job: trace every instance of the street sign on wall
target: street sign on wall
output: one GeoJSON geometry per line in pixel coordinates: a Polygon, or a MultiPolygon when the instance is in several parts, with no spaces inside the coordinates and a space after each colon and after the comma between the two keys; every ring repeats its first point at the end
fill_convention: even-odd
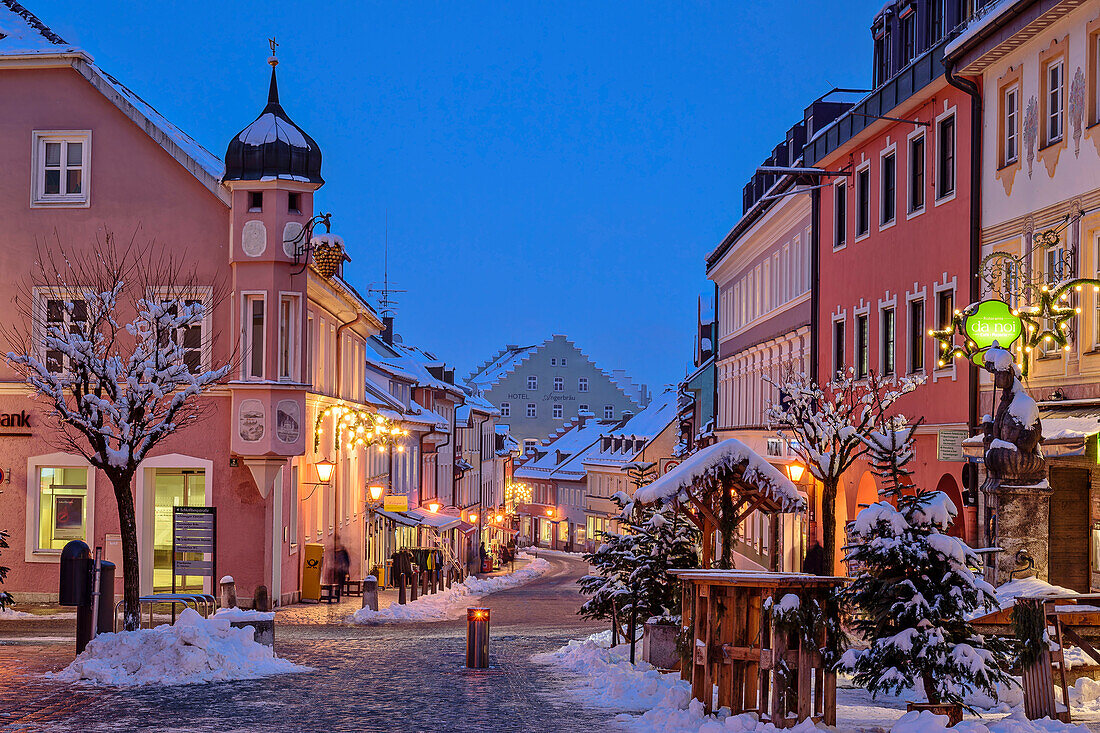
{"type": "Polygon", "coordinates": [[[937,450],[937,460],[948,462],[965,462],[967,459],[963,452],[962,442],[969,436],[967,429],[942,429],[938,431],[937,450]]]}

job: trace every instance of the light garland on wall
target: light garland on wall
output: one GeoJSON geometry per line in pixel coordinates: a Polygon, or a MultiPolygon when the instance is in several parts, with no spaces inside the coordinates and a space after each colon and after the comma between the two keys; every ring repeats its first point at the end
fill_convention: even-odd
{"type": "Polygon", "coordinates": [[[403,439],[408,436],[408,430],[378,414],[365,409],[334,405],[319,411],[315,422],[314,443],[314,452],[318,452],[323,432],[323,421],[330,416],[333,418],[333,448],[338,449],[342,444],[349,450],[362,446],[377,446],[380,453],[393,446],[399,453],[404,451],[403,439]]]}

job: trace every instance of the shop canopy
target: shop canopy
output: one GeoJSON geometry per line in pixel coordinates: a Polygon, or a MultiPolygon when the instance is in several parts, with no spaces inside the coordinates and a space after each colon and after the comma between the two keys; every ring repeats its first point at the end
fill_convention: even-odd
{"type": "Polygon", "coordinates": [[[394,512],[383,510],[376,510],[377,514],[404,526],[416,526],[420,523],[416,519],[399,512],[394,512]]]}
{"type": "Polygon", "coordinates": [[[462,523],[461,519],[457,517],[449,515],[429,512],[415,508],[409,510],[406,515],[416,520],[418,524],[430,527],[438,531],[444,531],[456,528],[462,523]]]}

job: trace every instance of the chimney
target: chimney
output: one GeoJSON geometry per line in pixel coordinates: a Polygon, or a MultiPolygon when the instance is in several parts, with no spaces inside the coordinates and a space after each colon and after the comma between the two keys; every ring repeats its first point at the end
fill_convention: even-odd
{"type": "Polygon", "coordinates": [[[384,329],[382,335],[383,341],[391,346],[394,342],[394,317],[391,315],[387,315],[382,318],[384,329]]]}

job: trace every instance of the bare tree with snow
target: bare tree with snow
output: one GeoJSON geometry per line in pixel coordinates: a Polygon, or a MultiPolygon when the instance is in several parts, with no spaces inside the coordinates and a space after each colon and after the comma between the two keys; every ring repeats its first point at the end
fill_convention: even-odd
{"type": "Polygon", "coordinates": [[[767,411],[767,419],[779,429],[782,436],[791,439],[790,445],[815,479],[821,483],[821,519],[826,571],[835,568],[836,550],[836,527],[835,512],[837,491],[843,474],[859,459],[873,450],[875,435],[884,436],[884,430],[895,423],[888,413],[898,398],[915,390],[923,380],[911,377],[883,378],[872,372],[865,378],[856,379],[853,370],[838,374],[834,381],[821,387],[804,374],[792,370],[783,381],[766,380],[778,390],[779,399],[767,411]]]}
{"type": "Polygon", "coordinates": [[[199,282],[194,271],[185,269],[169,256],[153,256],[151,246],[118,245],[109,233],[85,248],[70,252],[59,246],[40,250],[29,282],[16,299],[16,310],[23,320],[3,327],[11,349],[6,359],[46,406],[58,429],[49,439],[62,450],[82,454],[94,468],[101,470],[112,484],[118,508],[123,557],[125,629],[139,628],[139,583],[137,531],[132,482],[141,461],[169,435],[201,419],[204,406],[196,398],[228,375],[230,363],[204,368],[200,350],[196,352],[194,340],[207,308],[213,309],[216,284],[199,282]]]}

